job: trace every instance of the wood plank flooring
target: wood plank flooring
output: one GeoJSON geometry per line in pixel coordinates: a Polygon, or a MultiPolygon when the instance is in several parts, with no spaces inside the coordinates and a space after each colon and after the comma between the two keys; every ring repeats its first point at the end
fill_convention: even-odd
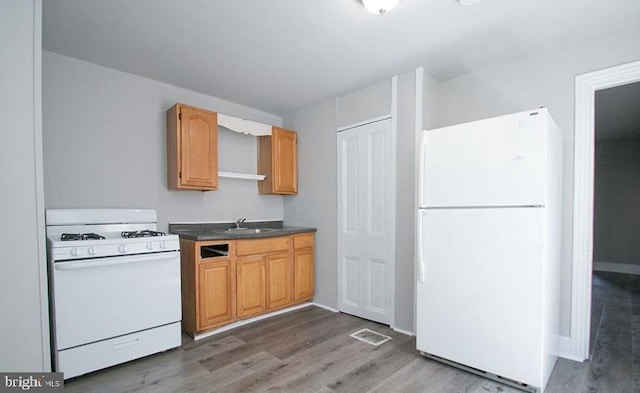
{"type": "Polygon", "coordinates": [[[589,361],[581,363],[560,359],[555,368],[548,386],[547,393],[584,392],[625,393],[640,393],[640,276],[605,272],[594,272],[592,290],[591,353],[589,361]]]}
{"type": "MultiPolygon", "coordinates": [[[[311,306],[232,330],[203,340],[193,341],[185,336],[183,345],[179,348],[65,381],[65,392],[318,392],[419,392],[514,393],[518,390],[424,358],[415,349],[415,338],[398,333],[385,326],[355,317],[311,306]],[[377,348],[348,336],[352,332],[366,328],[394,337],[377,348]]],[[[594,392],[640,392],[640,277],[608,273],[594,274],[592,343],[594,350],[591,360],[582,364],[560,359],[553,372],[547,391],[551,393],[594,392]]]]}

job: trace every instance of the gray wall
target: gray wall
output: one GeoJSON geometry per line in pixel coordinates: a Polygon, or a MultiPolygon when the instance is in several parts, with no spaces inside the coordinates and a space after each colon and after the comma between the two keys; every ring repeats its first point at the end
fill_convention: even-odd
{"type": "Polygon", "coordinates": [[[0,161],[3,169],[0,173],[0,179],[3,208],[0,214],[0,238],[2,242],[2,273],[0,277],[0,312],[2,320],[0,324],[0,371],[42,372],[50,370],[46,274],[46,257],[44,235],[44,211],[42,179],[41,71],[41,0],[5,0],[0,3],[0,52],[2,56],[0,63],[0,105],[3,112],[0,118],[0,128],[5,139],[0,145],[0,161]]]}
{"type": "Polygon", "coordinates": [[[409,72],[399,76],[397,84],[397,118],[396,151],[396,218],[395,289],[395,327],[410,332],[414,332],[414,311],[415,261],[414,256],[415,242],[416,192],[416,166],[415,155],[416,133],[416,72],[409,72]]]}
{"type": "Polygon", "coordinates": [[[570,327],[572,220],[573,196],[574,77],[580,74],[640,59],[640,29],[635,28],[625,30],[568,48],[504,65],[480,71],[440,84],[438,88],[439,99],[438,110],[438,126],[445,126],[463,122],[546,106],[564,134],[564,156],[563,237],[563,263],[561,275],[561,333],[568,336],[570,327]]]}
{"type": "Polygon", "coordinates": [[[382,116],[389,115],[391,112],[392,99],[391,94],[391,79],[376,84],[347,94],[337,98],[337,128],[349,126],[363,121],[382,116]]]}
{"type": "Polygon", "coordinates": [[[439,97],[438,93],[439,89],[438,83],[429,75],[425,73],[423,79],[423,129],[432,129],[437,127],[439,123],[439,97]]]}
{"type": "MultiPolygon", "coordinates": [[[[275,125],[282,125],[282,119],[276,116],[176,87],[45,51],[43,62],[43,95],[45,194],[47,208],[116,207],[157,208],[159,229],[166,230],[168,221],[227,221],[246,216],[250,220],[283,219],[282,196],[259,196],[255,181],[220,179],[219,190],[209,192],[168,190],[166,176],[166,128],[165,111],[177,102],[183,103],[227,114],[275,125]]],[[[236,134],[221,129],[219,170],[256,172],[256,137],[236,134]]]]}
{"type": "Polygon", "coordinates": [[[298,134],[298,196],[284,197],[284,221],[292,225],[312,226],[317,228],[315,250],[315,292],[314,301],[324,305],[337,308],[337,195],[336,190],[337,178],[336,99],[331,99],[300,111],[285,120],[286,127],[296,130],[298,134]]]}
{"type": "Polygon", "coordinates": [[[640,138],[596,142],[595,162],[594,207],[594,262],[640,265],[640,243],[638,239],[640,231],[640,138]]]}
{"type": "MultiPolygon", "coordinates": [[[[290,223],[318,227],[316,246],[316,302],[336,308],[338,301],[337,222],[337,129],[371,119],[391,114],[392,94],[390,79],[371,86],[301,110],[285,119],[285,125],[299,132],[299,195],[295,197],[286,197],[284,203],[284,220],[290,223]]],[[[414,160],[415,138],[415,73],[411,72],[398,77],[397,150],[397,190],[396,227],[395,328],[413,332],[413,314],[414,248],[415,164],[414,160]]]]}

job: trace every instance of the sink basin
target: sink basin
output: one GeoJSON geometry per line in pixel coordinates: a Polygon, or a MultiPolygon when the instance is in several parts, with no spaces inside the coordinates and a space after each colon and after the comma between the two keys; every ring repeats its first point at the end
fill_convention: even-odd
{"type": "Polygon", "coordinates": [[[277,231],[280,229],[272,228],[230,228],[226,230],[226,232],[244,234],[252,234],[263,233],[277,231]]]}

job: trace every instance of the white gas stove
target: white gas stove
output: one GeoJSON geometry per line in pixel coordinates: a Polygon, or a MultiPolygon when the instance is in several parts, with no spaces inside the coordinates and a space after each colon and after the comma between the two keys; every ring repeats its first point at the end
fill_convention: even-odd
{"type": "Polygon", "coordinates": [[[46,210],[54,363],[56,371],[63,372],[65,379],[179,346],[181,342],[180,252],[178,236],[157,232],[157,211],[150,209],[50,209],[46,210]]]}

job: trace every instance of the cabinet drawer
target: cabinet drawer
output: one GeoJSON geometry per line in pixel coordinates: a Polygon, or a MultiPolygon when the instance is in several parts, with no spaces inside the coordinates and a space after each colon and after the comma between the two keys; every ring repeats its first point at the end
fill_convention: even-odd
{"type": "Polygon", "coordinates": [[[294,236],[294,248],[298,248],[313,247],[314,245],[314,234],[312,233],[306,233],[308,234],[303,234],[294,236]]]}
{"type": "Polygon", "coordinates": [[[267,253],[279,251],[286,251],[290,249],[291,242],[290,237],[273,237],[275,238],[270,238],[251,240],[241,240],[236,242],[236,255],[246,255],[262,253],[267,253]]]}

